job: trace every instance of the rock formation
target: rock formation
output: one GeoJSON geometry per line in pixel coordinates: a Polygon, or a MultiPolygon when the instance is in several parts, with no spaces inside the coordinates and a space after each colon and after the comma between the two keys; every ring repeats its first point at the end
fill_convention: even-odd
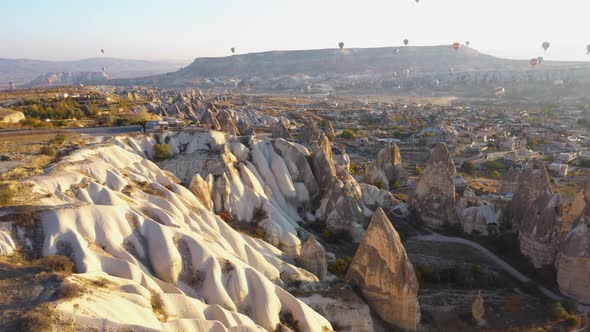
{"type": "Polygon", "coordinates": [[[221,126],[220,125],[216,118],[216,115],[209,109],[207,109],[202,116],[200,120],[204,127],[208,129],[216,130],[220,130],[221,126]]]}
{"type": "Polygon", "coordinates": [[[307,146],[311,146],[317,143],[320,138],[322,134],[321,130],[317,126],[315,122],[311,119],[306,119],[303,124],[303,125],[300,129],[298,141],[307,146]]]}
{"type": "MultiPolygon", "coordinates": [[[[315,283],[319,280],[310,273],[283,260],[285,254],[268,243],[237,232],[207,208],[169,172],[164,171],[143,156],[142,142],[117,137],[113,142],[75,151],[51,166],[47,173],[30,178],[27,182],[36,198],[32,203],[39,205],[38,221],[31,229],[5,215],[2,224],[11,224],[15,228],[9,237],[24,254],[37,256],[66,255],[72,259],[77,273],[69,282],[84,283],[84,288],[92,287],[94,280],[100,280],[110,286],[55,304],[55,317],[65,317],[72,326],[112,330],[187,331],[220,331],[235,330],[246,331],[275,330],[283,315],[290,314],[301,330],[319,332],[332,329],[329,322],[279,286],[288,282],[315,283]],[[159,320],[162,315],[168,319],[159,320]]],[[[223,177],[232,185],[232,193],[240,193],[232,172],[223,172],[215,181],[223,177]]],[[[0,231],[0,250],[8,250],[12,246],[3,227],[0,231]]],[[[167,140],[177,149],[177,142],[186,134],[177,134],[167,140]]],[[[187,152],[199,147],[189,145],[207,141],[198,139],[188,143],[187,152]]]]}
{"type": "Polygon", "coordinates": [[[559,252],[556,259],[555,266],[557,270],[557,280],[561,293],[585,304],[590,304],[590,283],[588,279],[590,268],[590,219],[587,211],[586,216],[576,223],[571,229],[560,246],[559,252]]]}
{"type": "Polygon", "coordinates": [[[379,317],[388,323],[404,330],[411,331],[416,330],[420,317],[419,305],[417,300],[418,282],[412,265],[401,242],[398,234],[382,209],[377,209],[374,214],[365,236],[356,252],[346,275],[346,279],[357,284],[366,300],[379,317]]]}
{"type": "Polygon", "coordinates": [[[441,143],[435,147],[427,164],[427,166],[417,182],[413,195],[410,199],[410,203],[425,224],[431,227],[439,227],[447,223],[453,223],[457,222],[455,207],[455,195],[454,176],[456,170],[445,143],[441,143]]]}
{"type": "Polygon", "coordinates": [[[308,297],[298,298],[322,315],[336,326],[340,327],[340,331],[369,332],[379,331],[376,327],[372,318],[371,311],[368,305],[351,289],[342,287],[334,295],[334,292],[326,294],[321,293],[312,295],[308,297]]]}
{"type": "Polygon", "coordinates": [[[390,189],[390,184],[405,185],[407,184],[407,175],[402,165],[401,157],[398,146],[394,143],[390,143],[378,153],[376,162],[365,168],[364,178],[366,183],[379,186],[384,189],[390,189]]]}
{"type": "Polygon", "coordinates": [[[520,172],[513,167],[511,167],[502,177],[500,181],[498,186],[497,193],[501,195],[513,194],[517,192],[519,180],[520,172]]]}
{"type": "Polygon", "coordinates": [[[302,267],[316,276],[321,280],[324,280],[327,274],[327,269],[326,252],[324,248],[317,240],[313,235],[310,235],[308,239],[304,243],[301,249],[300,255],[298,259],[302,267]]]}
{"type": "Polygon", "coordinates": [[[25,119],[25,117],[23,113],[18,111],[7,109],[0,107],[0,123],[13,123],[11,124],[17,123],[25,119]]]}
{"type": "Polygon", "coordinates": [[[526,166],[528,167],[518,176],[518,182],[517,189],[514,193],[511,206],[512,224],[514,229],[519,230],[524,217],[528,210],[541,195],[544,192],[551,192],[549,177],[542,160],[535,160],[526,166]]]}
{"type": "Polygon", "coordinates": [[[216,119],[219,125],[220,130],[234,136],[240,135],[240,132],[234,120],[228,111],[224,110],[222,110],[217,114],[216,119]]]}
{"type": "Polygon", "coordinates": [[[278,122],[274,128],[273,129],[272,134],[272,138],[282,138],[288,140],[293,140],[293,138],[287,127],[282,122],[278,122]]]}
{"type": "Polygon", "coordinates": [[[486,323],[483,319],[484,315],[484,301],[480,290],[478,293],[472,305],[472,316],[473,318],[477,323],[480,326],[486,323]]]}

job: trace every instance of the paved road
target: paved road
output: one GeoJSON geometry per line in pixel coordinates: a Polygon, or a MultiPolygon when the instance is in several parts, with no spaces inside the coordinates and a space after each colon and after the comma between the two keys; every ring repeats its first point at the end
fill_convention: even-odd
{"type": "Polygon", "coordinates": [[[0,137],[25,135],[34,133],[37,134],[46,134],[70,132],[82,135],[97,136],[109,136],[128,133],[137,132],[141,132],[141,126],[137,125],[132,126],[118,127],[94,127],[72,128],[48,129],[10,129],[0,130],[0,137]]]}
{"type": "Polygon", "coordinates": [[[425,241],[430,241],[461,244],[469,246],[477,250],[492,260],[508,273],[516,279],[524,283],[528,283],[531,282],[536,284],[539,289],[544,295],[553,300],[558,301],[563,300],[563,297],[543,287],[524,275],[500,258],[484,247],[476,243],[466,239],[455,237],[448,237],[433,232],[431,235],[419,235],[412,238],[415,239],[425,241]]]}

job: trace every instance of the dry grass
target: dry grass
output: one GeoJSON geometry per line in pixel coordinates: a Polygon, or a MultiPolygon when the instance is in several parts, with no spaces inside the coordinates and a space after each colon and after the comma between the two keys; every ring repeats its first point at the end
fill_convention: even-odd
{"type": "Polygon", "coordinates": [[[164,309],[164,307],[163,303],[161,299],[156,293],[152,291],[151,302],[152,311],[153,311],[155,315],[160,321],[164,322],[168,320],[168,315],[164,309]]]}
{"type": "Polygon", "coordinates": [[[54,318],[53,308],[50,304],[45,304],[35,308],[27,313],[21,317],[20,326],[21,331],[50,331],[53,324],[54,318]]]}

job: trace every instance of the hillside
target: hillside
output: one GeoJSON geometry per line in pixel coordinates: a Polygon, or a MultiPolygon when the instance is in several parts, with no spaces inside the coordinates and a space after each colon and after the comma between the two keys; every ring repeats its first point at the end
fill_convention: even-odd
{"type": "Polygon", "coordinates": [[[111,58],[92,58],[73,61],[50,61],[23,59],[6,59],[0,58],[0,86],[3,88],[7,86],[8,82],[14,82],[18,84],[26,83],[42,75],[49,73],[92,72],[100,72],[103,66],[108,74],[115,78],[128,78],[159,74],[176,70],[186,64],[179,61],[154,61],[134,60],[111,58]]]}
{"type": "Polygon", "coordinates": [[[545,95],[552,93],[555,84],[568,91],[554,92],[561,95],[583,95],[590,82],[590,62],[578,62],[544,61],[536,66],[531,66],[527,60],[513,60],[494,57],[464,46],[457,50],[447,45],[440,46],[368,48],[360,49],[333,49],[294,51],[277,51],[247,54],[218,58],[198,58],[190,65],[176,72],[130,80],[114,80],[113,85],[149,85],[171,87],[194,85],[203,88],[236,88],[243,91],[252,91],[326,93],[333,91],[352,91],[361,92],[382,90],[392,92],[427,94],[445,93],[468,96],[484,96],[498,86],[517,89],[520,96],[545,95]]]}

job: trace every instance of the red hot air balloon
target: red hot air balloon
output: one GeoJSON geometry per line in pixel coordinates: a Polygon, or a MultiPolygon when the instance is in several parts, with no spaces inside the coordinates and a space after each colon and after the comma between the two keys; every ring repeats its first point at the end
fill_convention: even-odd
{"type": "Polygon", "coordinates": [[[460,43],[456,42],[452,44],[452,48],[456,51],[458,51],[460,49],[461,45],[460,43]]]}
{"type": "Polygon", "coordinates": [[[531,60],[530,58],[529,64],[534,67],[535,66],[538,64],[538,59],[536,58],[532,58],[531,60]]]}
{"type": "Polygon", "coordinates": [[[339,44],[338,45],[341,50],[343,49],[344,45],[344,43],[343,42],[339,42],[339,44]]]}
{"type": "Polygon", "coordinates": [[[409,43],[409,40],[408,39],[404,39],[403,42],[406,47],[409,43]]]}

